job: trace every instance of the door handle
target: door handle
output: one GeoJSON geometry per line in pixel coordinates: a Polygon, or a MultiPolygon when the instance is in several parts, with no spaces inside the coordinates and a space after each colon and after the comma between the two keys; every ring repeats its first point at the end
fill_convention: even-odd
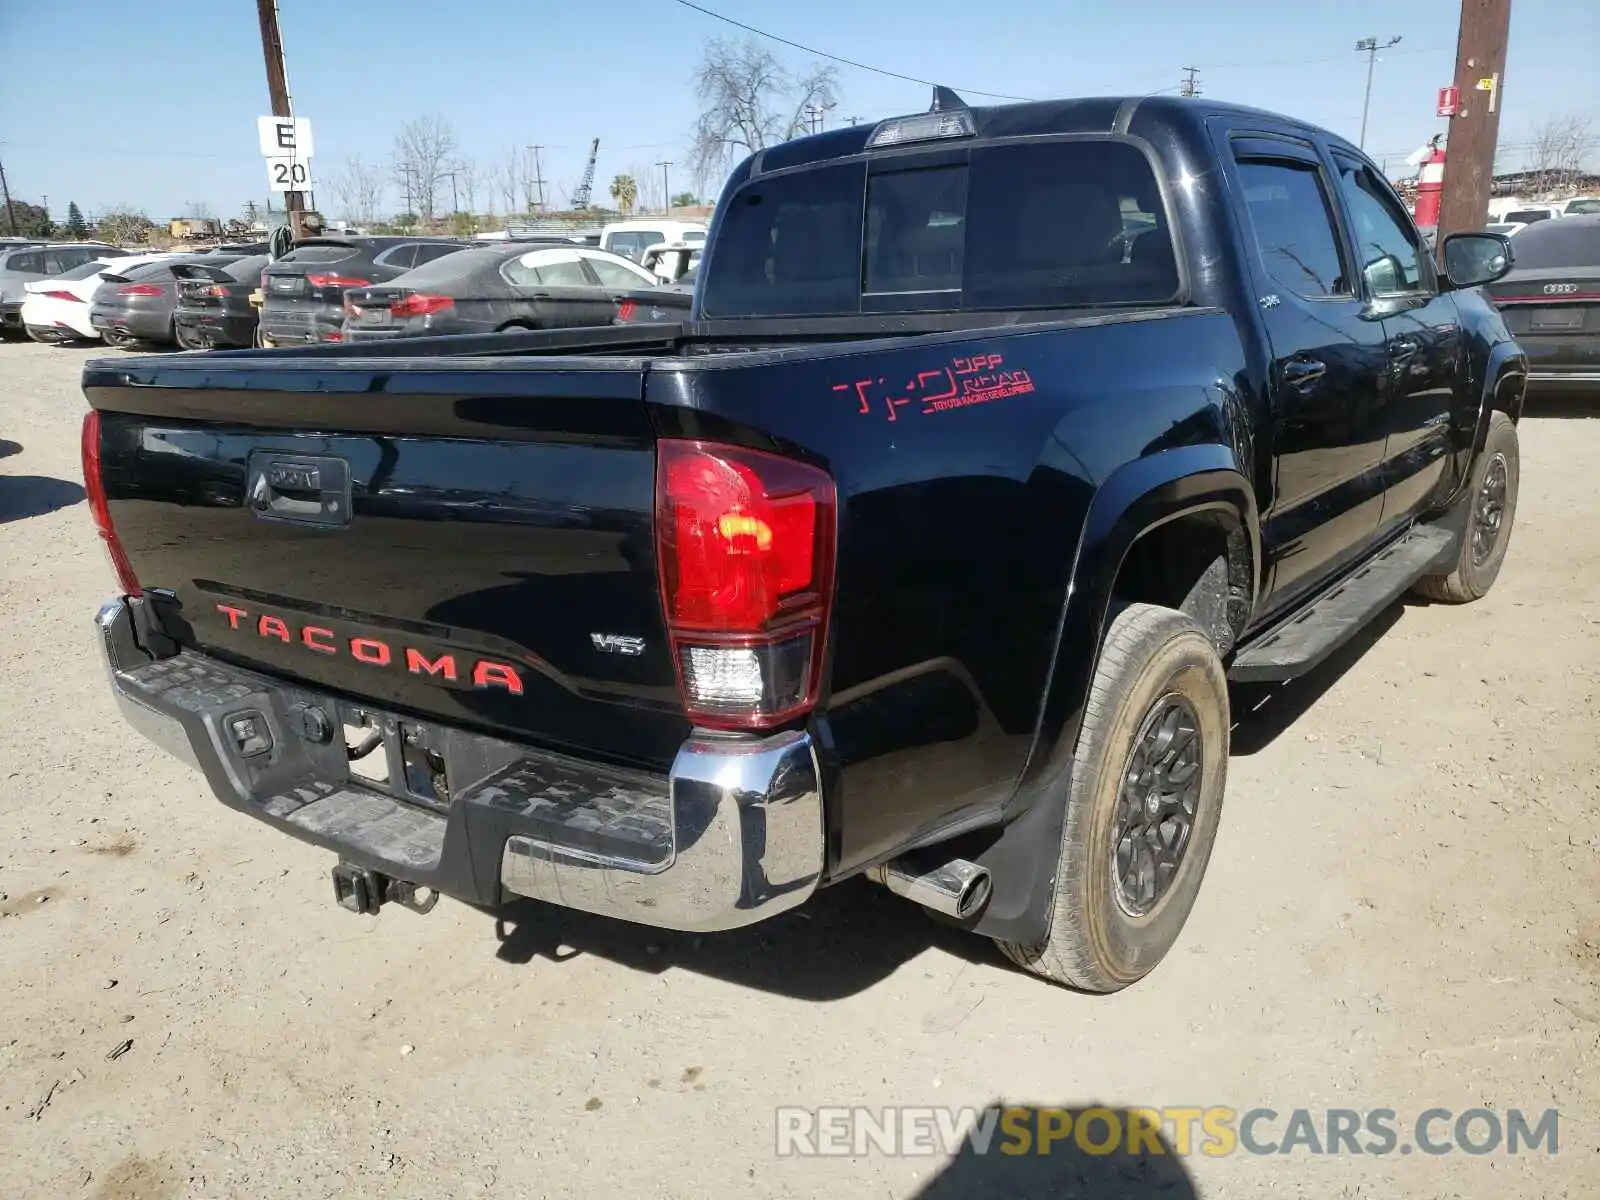
{"type": "Polygon", "coordinates": [[[1409,337],[1397,337],[1390,344],[1390,354],[1397,359],[1405,359],[1415,356],[1421,349],[1421,344],[1417,339],[1409,337]]]}
{"type": "Polygon", "coordinates": [[[1284,381],[1288,386],[1298,389],[1305,389],[1321,380],[1326,374],[1326,364],[1313,358],[1296,358],[1285,363],[1282,372],[1284,381]]]}

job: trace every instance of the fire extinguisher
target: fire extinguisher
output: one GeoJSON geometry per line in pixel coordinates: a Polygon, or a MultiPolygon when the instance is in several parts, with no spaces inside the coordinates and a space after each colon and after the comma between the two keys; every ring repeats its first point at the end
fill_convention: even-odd
{"type": "Polygon", "coordinates": [[[1446,156],[1441,137],[1436,137],[1430,140],[1428,152],[1420,164],[1416,201],[1414,213],[1416,224],[1421,228],[1436,227],[1439,223],[1446,156]]]}

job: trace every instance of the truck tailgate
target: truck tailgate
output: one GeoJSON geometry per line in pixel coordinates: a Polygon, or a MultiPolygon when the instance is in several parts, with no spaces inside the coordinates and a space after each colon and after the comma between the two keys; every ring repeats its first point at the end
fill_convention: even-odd
{"type": "Polygon", "coordinates": [[[639,766],[665,767],[688,732],[664,629],[652,534],[656,442],[642,399],[645,364],[637,359],[571,359],[540,372],[525,358],[414,361],[300,360],[281,374],[265,362],[216,357],[90,364],[84,390],[99,414],[102,470],[112,521],[163,631],[182,644],[230,661],[397,710],[639,766]]]}

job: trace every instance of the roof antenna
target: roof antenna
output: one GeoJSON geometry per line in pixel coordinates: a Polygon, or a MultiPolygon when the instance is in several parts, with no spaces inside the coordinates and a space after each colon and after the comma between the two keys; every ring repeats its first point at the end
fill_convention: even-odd
{"type": "Polygon", "coordinates": [[[947,87],[935,85],[933,89],[933,101],[930,111],[937,112],[956,110],[965,110],[969,107],[963,99],[953,90],[947,87]]]}

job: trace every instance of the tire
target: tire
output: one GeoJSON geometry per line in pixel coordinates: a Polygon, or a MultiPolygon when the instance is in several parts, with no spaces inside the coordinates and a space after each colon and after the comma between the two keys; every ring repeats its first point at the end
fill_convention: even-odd
{"type": "MultiPolygon", "coordinates": [[[[1226,778],[1230,720],[1226,677],[1214,645],[1193,620],[1176,610],[1135,603],[1115,614],[1102,645],[1072,765],[1048,934],[1038,945],[999,942],[1007,958],[1037,975],[1080,990],[1103,993],[1120,990],[1147,975],[1173,946],[1195,902],[1219,825],[1226,778]],[[1135,887],[1123,882],[1128,862],[1152,862],[1144,854],[1118,862],[1121,798],[1139,749],[1156,752],[1158,769],[1170,770],[1171,732],[1192,722],[1192,735],[1183,745],[1199,749],[1199,763],[1173,791],[1193,813],[1164,887],[1151,887],[1148,874],[1135,887]]],[[[1176,809],[1156,829],[1165,838],[1176,833],[1176,809]]],[[[1150,843],[1131,836],[1123,847],[1147,848],[1150,843]]],[[[1133,835],[1152,831],[1136,824],[1133,835]]]]}
{"type": "Polygon", "coordinates": [[[135,349],[138,345],[138,339],[107,329],[103,334],[106,344],[112,348],[120,350],[128,350],[135,349]]]}
{"type": "Polygon", "coordinates": [[[1449,603],[1467,603],[1483,597],[1493,585],[1503,564],[1513,526],[1520,480],[1519,444],[1516,426],[1505,412],[1496,411],[1492,414],[1484,446],[1474,463],[1467,491],[1461,502],[1470,506],[1458,558],[1449,574],[1423,577],[1413,589],[1428,600],[1449,603]]]}
{"type": "Polygon", "coordinates": [[[189,336],[183,327],[174,325],[174,338],[179,348],[185,351],[194,351],[205,350],[210,348],[198,340],[189,336]]]}

